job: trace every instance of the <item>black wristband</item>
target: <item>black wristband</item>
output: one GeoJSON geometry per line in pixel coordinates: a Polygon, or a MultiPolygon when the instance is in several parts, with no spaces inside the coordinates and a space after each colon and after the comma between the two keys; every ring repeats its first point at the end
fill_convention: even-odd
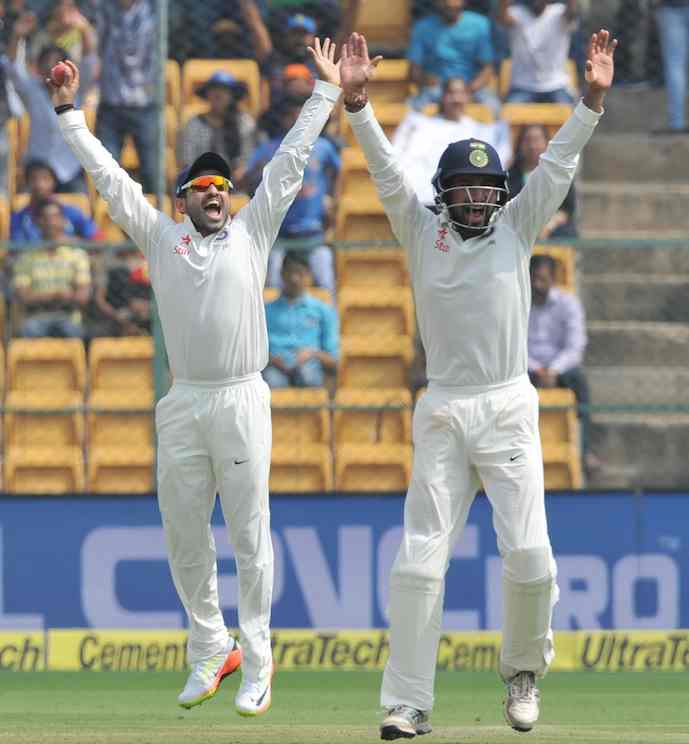
{"type": "Polygon", "coordinates": [[[59,115],[67,111],[75,110],[75,105],[71,103],[67,103],[55,107],[55,114],[59,115]]]}

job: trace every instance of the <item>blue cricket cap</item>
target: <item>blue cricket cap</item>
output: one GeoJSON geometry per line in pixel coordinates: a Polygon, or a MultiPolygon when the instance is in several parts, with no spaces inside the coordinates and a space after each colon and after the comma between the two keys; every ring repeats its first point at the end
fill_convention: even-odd
{"type": "Polygon", "coordinates": [[[312,17],[301,14],[295,14],[288,19],[287,26],[288,29],[302,28],[312,34],[317,33],[317,26],[316,22],[312,17]]]}

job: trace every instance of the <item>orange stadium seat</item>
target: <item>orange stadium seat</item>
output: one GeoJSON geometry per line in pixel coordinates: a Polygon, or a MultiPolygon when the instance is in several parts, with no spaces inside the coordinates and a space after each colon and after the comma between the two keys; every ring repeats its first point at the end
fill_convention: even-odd
{"type": "Polygon", "coordinates": [[[84,490],[84,462],[80,447],[59,447],[53,446],[42,448],[18,446],[6,448],[4,463],[4,489],[10,493],[22,493],[59,494],[77,493],[84,490]]]}
{"type": "Polygon", "coordinates": [[[88,425],[89,447],[109,448],[118,446],[147,448],[151,446],[154,438],[153,425],[153,391],[142,389],[99,389],[92,392],[88,400],[88,425]]]}
{"type": "Polygon", "coordinates": [[[369,0],[360,3],[354,28],[366,36],[370,47],[380,46],[397,49],[406,48],[409,36],[411,24],[411,3],[407,0],[369,0]]]}
{"type": "Polygon", "coordinates": [[[384,248],[382,249],[341,249],[337,251],[336,256],[338,283],[339,287],[356,286],[372,286],[376,287],[395,286],[409,286],[409,278],[405,253],[403,249],[395,248],[384,248]]]}
{"type": "Polygon", "coordinates": [[[284,388],[271,390],[271,403],[273,442],[278,445],[288,445],[306,442],[329,444],[331,434],[328,390],[321,388],[284,388]]]}
{"type": "Polygon", "coordinates": [[[300,493],[333,491],[333,471],[332,456],[328,445],[317,443],[301,443],[288,445],[274,445],[272,452],[269,488],[271,492],[287,492],[300,493]]]}
{"type": "Polygon", "coordinates": [[[90,492],[97,493],[147,493],[155,490],[153,469],[155,460],[153,448],[149,445],[132,447],[91,447],[89,451],[88,476],[88,487],[90,492]]]}
{"type": "Polygon", "coordinates": [[[391,227],[382,205],[377,198],[366,198],[364,194],[364,198],[351,197],[343,198],[340,203],[337,214],[336,239],[342,241],[390,241],[395,240],[391,227]]]}
{"type": "Polygon", "coordinates": [[[413,343],[410,336],[377,337],[374,345],[369,337],[345,337],[341,341],[341,359],[338,372],[338,387],[379,388],[402,388],[408,385],[408,371],[413,358],[413,343]]]}
{"type": "Polygon", "coordinates": [[[566,246],[544,245],[540,244],[533,247],[533,255],[550,255],[555,261],[555,285],[570,292],[576,292],[576,280],[575,259],[576,253],[574,247],[566,246]]]}
{"type": "Polygon", "coordinates": [[[83,393],[86,379],[86,362],[83,342],[79,339],[59,339],[43,338],[41,339],[11,339],[8,351],[8,389],[27,391],[56,390],[77,391],[83,393]]]}
{"type": "Polygon", "coordinates": [[[182,100],[186,106],[193,102],[204,102],[196,93],[199,86],[211,77],[214,72],[222,70],[229,73],[247,85],[247,97],[239,104],[256,118],[261,111],[261,88],[259,68],[255,60],[239,59],[189,59],[184,64],[182,70],[182,100]]]}
{"type": "Polygon", "coordinates": [[[126,337],[124,338],[96,338],[91,343],[89,357],[89,367],[91,387],[92,391],[104,389],[134,391],[132,390],[148,391],[153,389],[153,366],[154,346],[152,337],[126,337]]]}
{"type": "Polygon", "coordinates": [[[80,446],[84,441],[83,402],[83,393],[70,390],[15,390],[8,393],[5,403],[4,434],[6,446],[37,447],[59,447],[80,446]]]}
{"type": "Polygon", "coordinates": [[[367,444],[339,445],[336,452],[336,469],[335,486],[337,491],[369,492],[406,491],[411,476],[412,452],[412,445],[398,444],[381,444],[372,446],[367,444]]]}
{"type": "Polygon", "coordinates": [[[336,391],[334,420],[335,440],[338,445],[347,444],[411,443],[411,394],[407,388],[393,389],[365,390],[353,388],[342,388],[336,391]]]}
{"type": "Polygon", "coordinates": [[[350,287],[344,286],[338,294],[338,304],[341,328],[341,334],[345,336],[398,336],[412,336],[415,329],[414,309],[411,289],[407,287],[350,287]]]}

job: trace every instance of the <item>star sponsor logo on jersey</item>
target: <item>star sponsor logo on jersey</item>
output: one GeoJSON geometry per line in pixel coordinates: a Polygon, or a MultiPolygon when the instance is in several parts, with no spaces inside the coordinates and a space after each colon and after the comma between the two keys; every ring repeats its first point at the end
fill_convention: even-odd
{"type": "Polygon", "coordinates": [[[440,251],[445,253],[449,252],[449,246],[445,239],[447,238],[448,232],[448,228],[445,226],[439,228],[437,238],[435,242],[435,248],[440,251]]]}
{"type": "Polygon", "coordinates": [[[190,251],[190,247],[192,242],[192,238],[190,234],[186,234],[181,238],[179,243],[175,246],[173,250],[173,254],[180,255],[189,255],[190,251]]]}

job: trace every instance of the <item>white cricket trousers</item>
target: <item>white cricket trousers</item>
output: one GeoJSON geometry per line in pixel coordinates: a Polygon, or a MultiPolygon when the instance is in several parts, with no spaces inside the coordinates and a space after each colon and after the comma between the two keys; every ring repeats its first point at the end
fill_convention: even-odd
{"type": "Polygon", "coordinates": [[[258,373],[217,384],[200,384],[176,381],[155,409],[158,440],[158,498],[166,539],[173,582],[189,619],[188,659],[192,664],[221,652],[227,646],[228,634],[218,600],[216,550],[210,526],[210,519],[218,491],[236,562],[239,584],[238,612],[243,654],[243,677],[258,682],[270,674],[272,662],[269,627],[273,580],[273,553],[270,533],[268,486],[271,446],[270,390],[258,373]]]}
{"type": "MultiPolygon", "coordinates": [[[[413,423],[414,457],[412,477],[405,504],[403,540],[391,572],[389,609],[390,627],[390,657],[383,677],[381,704],[386,707],[402,704],[426,711],[433,709],[435,668],[442,620],[445,576],[454,547],[462,531],[477,490],[482,482],[493,510],[493,521],[503,565],[503,639],[499,672],[505,680],[520,671],[531,671],[543,676],[554,657],[551,626],[552,609],[557,599],[556,570],[548,535],[544,502],[543,466],[538,425],[538,394],[526,376],[493,388],[445,388],[431,384],[416,406],[413,423]]],[[[461,593],[462,586],[454,586],[451,591],[461,593]]]]}

